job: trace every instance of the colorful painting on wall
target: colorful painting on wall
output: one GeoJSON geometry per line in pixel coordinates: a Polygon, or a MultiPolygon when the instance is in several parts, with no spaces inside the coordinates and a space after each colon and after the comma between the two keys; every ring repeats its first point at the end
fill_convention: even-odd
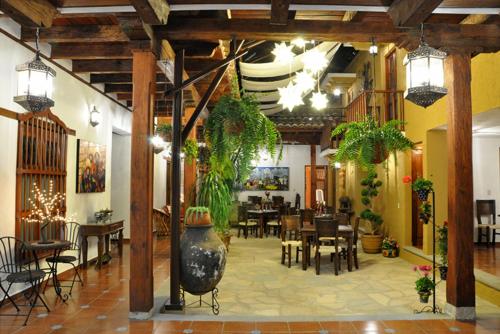
{"type": "Polygon", "coordinates": [[[245,190],[266,190],[285,191],[289,190],[289,167],[256,167],[252,172],[247,181],[245,182],[244,187],[245,190]]]}
{"type": "Polygon", "coordinates": [[[77,144],[77,182],[76,193],[88,193],[105,192],[106,163],[106,146],[92,143],[84,140],[78,139],[77,144]]]}

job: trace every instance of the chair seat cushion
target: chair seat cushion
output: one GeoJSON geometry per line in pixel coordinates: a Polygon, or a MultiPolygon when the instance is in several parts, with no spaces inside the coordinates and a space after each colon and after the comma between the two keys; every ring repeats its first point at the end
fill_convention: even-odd
{"type": "Polygon", "coordinates": [[[271,226],[278,226],[281,224],[277,221],[270,221],[266,223],[268,224],[266,225],[271,226]]]}
{"type": "Polygon", "coordinates": [[[31,272],[26,270],[27,271],[23,271],[9,274],[6,278],[6,280],[10,283],[29,283],[34,282],[38,280],[42,280],[44,277],[46,273],[44,271],[40,270],[32,270],[31,272]]]}
{"type": "Polygon", "coordinates": [[[298,247],[302,246],[302,242],[298,240],[290,240],[286,241],[282,241],[282,246],[286,246],[291,245],[293,247],[298,247]]]}
{"type": "MultiPolygon", "coordinates": [[[[336,253],[335,246],[323,246],[323,245],[319,247],[319,252],[324,254],[331,253],[336,253]]],[[[316,250],[316,246],[313,247],[313,251],[315,254],[316,250]]],[[[338,251],[342,250],[340,249],[342,248],[338,247],[338,251]]]]}
{"type": "Polygon", "coordinates": [[[239,225],[242,226],[256,226],[257,224],[257,223],[253,221],[250,221],[246,222],[239,222],[239,225]]]}
{"type": "Polygon", "coordinates": [[[56,257],[52,256],[47,258],[46,259],[47,262],[56,263],[71,263],[77,261],[77,257],[76,256],[68,255],[61,255],[56,257]]]}
{"type": "Polygon", "coordinates": [[[487,227],[491,229],[500,229],[500,225],[494,224],[477,224],[478,228],[487,228],[487,227]]]}
{"type": "MultiPolygon", "coordinates": [[[[346,242],[339,242],[339,243],[338,247],[340,248],[347,249],[348,247],[348,243],[346,242]]],[[[354,243],[352,246],[353,249],[356,249],[357,247],[354,243]]]]}

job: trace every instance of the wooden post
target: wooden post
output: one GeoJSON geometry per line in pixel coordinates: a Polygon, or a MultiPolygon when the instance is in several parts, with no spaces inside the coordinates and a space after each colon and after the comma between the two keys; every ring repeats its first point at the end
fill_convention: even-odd
{"type": "MultiPolygon", "coordinates": [[[[184,162],[184,208],[185,210],[190,206],[194,205],[196,200],[196,181],[197,177],[196,172],[196,159],[188,160],[185,157],[184,162]]],[[[196,108],[186,108],[185,113],[185,119],[190,119],[194,112],[196,108]]],[[[189,133],[187,138],[192,139],[196,141],[196,124],[189,133]]]]}
{"type": "Polygon", "coordinates": [[[311,192],[310,196],[311,200],[311,208],[314,208],[316,203],[316,189],[317,183],[316,162],[316,145],[310,145],[310,155],[311,175],[311,192]]]}
{"type": "MultiPolygon", "coordinates": [[[[163,311],[172,310],[181,310],[183,307],[180,300],[180,232],[179,226],[180,224],[180,194],[181,162],[180,156],[182,143],[181,142],[182,110],[183,112],[183,89],[174,92],[174,103],[172,127],[172,155],[171,198],[172,205],[171,220],[171,250],[170,273],[170,298],[164,306],[163,311]]],[[[174,86],[179,87],[182,83],[184,63],[184,50],[180,50],[175,53],[174,76],[174,86]]]]}
{"type": "Polygon", "coordinates": [[[448,109],[447,113],[448,127],[447,133],[448,157],[448,220],[449,224],[448,237],[448,254],[447,301],[446,310],[457,318],[462,320],[475,318],[475,282],[473,270],[474,262],[473,254],[474,250],[473,239],[473,185],[472,162],[472,118],[471,95],[471,59],[469,54],[461,53],[451,53],[445,61],[445,73],[448,92],[448,109]]]}
{"type": "Polygon", "coordinates": [[[156,59],[153,53],[149,51],[133,51],[133,104],[134,108],[132,126],[131,153],[131,206],[130,223],[131,227],[130,254],[130,262],[134,269],[130,273],[130,307],[131,317],[143,317],[151,314],[153,307],[153,241],[152,237],[153,183],[153,157],[152,146],[149,141],[153,133],[153,124],[156,69],[156,59]]]}

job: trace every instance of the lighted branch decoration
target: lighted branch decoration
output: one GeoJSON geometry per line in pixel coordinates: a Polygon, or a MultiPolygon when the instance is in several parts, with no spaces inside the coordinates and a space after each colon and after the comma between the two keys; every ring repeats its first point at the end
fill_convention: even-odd
{"type": "Polygon", "coordinates": [[[40,223],[40,233],[41,243],[48,243],[46,230],[50,223],[64,221],[67,219],[60,213],[60,204],[65,200],[65,195],[58,192],[54,192],[53,181],[50,179],[48,190],[41,190],[35,183],[31,192],[32,196],[30,196],[29,200],[31,211],[29,215],[26,219],[26,222],[31,223],[40,223]]]}

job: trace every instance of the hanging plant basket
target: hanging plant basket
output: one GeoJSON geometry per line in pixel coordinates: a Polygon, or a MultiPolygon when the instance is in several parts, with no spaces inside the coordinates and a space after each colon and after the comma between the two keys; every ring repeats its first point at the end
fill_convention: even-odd
{"type": "Polygon", "coordinates": [[[383,162],[388,159],[389,153],[388,151],[387,151],[382,143],[377,143],[374,148],[374,156],[372,162],[374,164],[379,164],[383,162]]]}
{"type": "Polygon", "coordinates": [[[418,199],[423,202],[424,202],[428,200],[429,191],[427,190],[422,190],[424,189],[416,191],[418,199]]]}
{"type": "Polygon", "coordinates": [[[244,124],[241,122],[237,122],[229,120],[225,120],[227,121],[224,121],[224,129],[226,133],[233,135],[237,135],[241,133],[244,129],[244,124]]]}

